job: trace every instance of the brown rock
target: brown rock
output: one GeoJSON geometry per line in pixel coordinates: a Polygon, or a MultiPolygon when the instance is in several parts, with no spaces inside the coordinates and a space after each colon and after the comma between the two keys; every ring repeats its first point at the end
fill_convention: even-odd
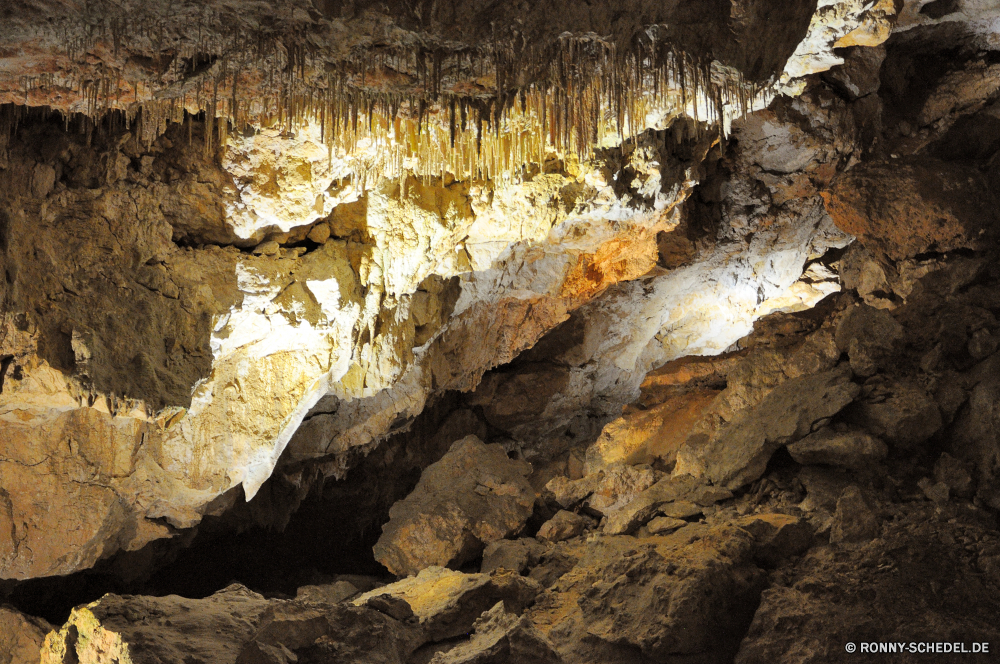
{"type": "Polygon", "coordinates": [[[684,500],[678,500],[661,506],[660,513],[668,517],[684,519],[701,515],[703,512],[703,507],[692,502],[684,500]]]}
{"type": "Polygon", "coordinates": [[[558,476],[549,481],[544,488],[551,493],[555,501],[564,508],[569,508],[581,502],[593,493],[603,476],[599,473],[586,476],[577,480],[572,480],[564,476],[558,476]]]}
{"type": "Polygon", "coordinates": [[[884,440],[892,446],[904,449],[913,449],[929,439],[944,425],[939,408],[923,388],[909,380],[887,380],[874,384],[867,384],[864,398],[860,399],[844,411],[846,419],[884,440]]]}
{"type": "Polygon", "coordinates": [[[943,482],[935,482],[929,478],[925,477],[918,481],[918,486],[924,494],[928,500],[939,504],[946,503],[950,496],[950,490],[948,485],[943,482]]]}
{"type": "Polygon", "coordinates": [[[481,573],[491,573],[500,569],[506,569],[522,574],[535,565],[544,551],[546,547],[534,538],[522,538],[515,540],[500,540],[488,543],[485,547],[481,569],[481,573]]]}
{"type": "Polygon", "coordinates": [[[335,604],[355,596],[361,592],[355,585],[347,581],[338,581],[332,584],[303,586],[297,589],[296,595],[296,599],[305,602],[313,602],[320,603],[335,604]]]}
{"type": "Polygon", "coordinates": [[[691,431],[707,411],[709,406],[718,394],[717,390],[695,390],[668,399],[647,409],[637,409],[627,408],[623,416],[606,425],[597,441],[588,448],[586,454],[588,473],[594,473],[618,462],[634,465],[651,463],[658,458],[668,466],[674,462],[677,451],[691,431]]]}
{"type": "Polygon", "coordinates": [[[830,539],[831,543],[843,542],[848,543],[857,543],[867,541],[877,536],[880,528],[880,522],[857,486],[852,485],[845,490],[838,500],[831,528],[830,539]]]}
{"type": "Polygon", "coordinates": [[[689,440],[678,454],[676,473],[688,473],[706,478],[714,484],[731,489],[736,489],[760,477],[773,453],[781,446],[798,440],[811,432],[816,424],[833,416],[850,403],[860,391],[860,387],[850,381],[850,372],[843,367],[818,374],[786,381],[769,393],[757,407],[743,412],[708,441],[689,440]]]}
{"type": "Polygon", "coordinates": [[[784,514],[758,514],[738,519],[735,523],[749,532],[755,539],[755,559],[765,567],[776,567],[788,558],[800,555],[808,549],[813,540],[813,531],[806,520],[793,516],[784,514]]]}
{"type": "Polygon", "coordinates": [[[407,602],[427,640],[439,641],[468,633],[479,616],[500,600],[518,613],[535,598],[540,589],[536,582],[509,571],[498,571],[491,574],[467,574],[439,567],[429,567],[417,575],[361,595],[353,600],[354,606],[364,606],[373,598],[386,595],[407,602]]]}
{"type": "Polygon", "coordinates": [[[278,242],[272,240],[268,240],[258,245],[253,251],[253,253],[265,256],[272,256],[277,255],[280,249],[278,242]]]}
{"type": "Polygon", "coordinates": [[[688,525],[688,522],[682,519],[663,516],[654,518],[645,526],[651,535],[665,535],[688,525]]]}
{"type": "Polygon", "coordinates": [[[1000,453],[1000,377],[993,376],[981,382],[973,389],[966,406],[957,414],[950,438],[950,452],[960,460],[971,462],[978,470],[978,481],[981,493],[985,487],[996,482],[995,460],[1000,453]]]}
{"type": "Polygon", "coordinates": [[[414,617],[414,613],[408,602],[403,598],[387,593],[379,595],[370,595],[364,605],[365,606],[380,612],[399,621],[405,621],[414,617]]]}
{"type": "Polygon", "coordinates": [[[838,349],[849,354],[852,370],[859,376],[871,376],[891,358],[892,354],[899,346],[903,339],[903,328],[888,312],[863,304],[849,309],[837,327],[835,338],[838,349]]]}
{"type": "Polygon", "coordinates": [[[724,500],[727,500],[733,496],[732,492],[722,487],[706,485],[702,485],[697,487],[687,494],[686,499],[702,507],[707,507],[724,500]]]}
{"type": "Polygon", "coordinates": [[[318,223],[310,231],[307,236],[310,241],[320,244],[322,244],[330,238],[331,234],[331,230],[329,225],[325,223],[318,223]]]}
{"type": "Polygon", "coordinates": [[[503,602],[499,602],[492,608],[480,616],[474,624],[474,632],[469,641],[461,644],[445,653],[438,653],[429,664],[505,664],[517,662],[536,664],[559,664],[563,661],[548,638],[533,626],[529,619],[506,610],[503,602]]]}
{"type": "Polygon", "coordinates": [[[205,599],[194,600],[177,597],[124,597],[110,594],[91,604],[74,609],[67,624],[46,636],[41,658],[42,664],[55,664],[70,661],[91,664],[114,661],[148,664],[159,662],[194,660],[224,664],[280,663],[294,661],[300,657],[321,662],[335,652],[353,662],[400,662],[411,651],[414,638],[400,622],[373,610],[343,604],[325,605],[284,600],[270,600],[235,584],[205,599]]]}
{"type": "Polygon", "coordinates": [[[637,467],[621,464],[616,464],[599,473],[600,478],[587,502],[588,507],[603,515],[616,511],[633,500],[640,493],[654,484],[658,478],[658,473],[648,466],[637,467]]]}
{"type": "Polygon", "coordinates": [[[591,521],[580,515],[566,510],[560,510],[556,515],[544,523],[540,528],[537,534],[538,539],[550,542],[557,542],[573,538],[583,533],[591,521]]]}
{"type": "Polygon", "coordinates": [[[881,46],[872,47],[867,46],[847,49],[843,65],[833,68],[822,76],[853,100],[866,96],[877,91],[880,86],[880,80],[879,73],[881,65],[886,56],[885,48],[881,46]]]}
{"type": "Polygon", "coordinates": [[[980,360],[984,359],[993,354],[1000,345],[1000,340],[985,329],[979,329],[971,334],[968,344],[968,352],[973,359],[980,360]]]}
{"type": "Polygon", "coordinates": [[[0,606],[0,664],[38,664],[42,645],[48,632],[52,630],[52,626],[40,618],[29,617],[11,608],[0,606]]]}
{"type": "Polygon", "coordinates": [[[619,535],[633,532],[651,519],[663,505],[679,500],[686,499],[690,492],[702,485],[702,481],[689,475],[666,477],[636,496],[634,500],[626,504],[619,509],[609,513],[602,524],[603,532],[609,535],[619,535]]]}
{"type": "Polygon", "coordinates": [[[946,453],[942,453],[933,469],[935,481],[946,485],[953,494],[961,498],[971,498],[974,493],[974,482],[966,464],[946,453]]]}
{"type": "Polygon", "coordinates": [[[509,459],[501,446],[484,444],[473,435],[455,442],[442,459],[425,469],[417,486],[411,494],[390,509],[390,521],[383,526],[383,533],[374,548],[376,558],[395,574],[413,574],[432,565],[460,565],[477,557],[486,542],[502,539],[520,530],[532,513],[534,493],[526,479],[531,470],[530,464],[509,459]]]}
{"type": "Polygon", "coordinates": [[[847,652],[846,644],[872,641],[921,642],[988,641],[1000,641],[1000,629],[992,617],[1000,611],[1000,601],[993,580],[979,568],[977,553],[953,544],[960,538],[974,540],[987,536],[991,530],[964,522],[949,523],[935,516],[936,508],[928,503],[914,503],[917,508],[888,523],[880,537],[858,547],[813,547],[793,566],[785,569],[781,579],[762,594],[759,608],[735,660],[736,664],[851,664],[867,657],[895,662],[928,661],[960,661],[977,655],[915,655],[911,653],[871,655],[847,652]]]}
{"type": "Polygon", "coordinates": [[[721,662],[732,659],[763,584],[764,574],[752,563],[753,539],[745,530],[728,526],[711,527],[693,523],[668,536],[639,539],[627,536],[603,537],[579,546],[576,561],[553,587],[541,594],[526,614],[541,631],[549,636],[565,661],[584,662],[644,661],[622,658],[635,648],[649,661],[695,660],[721,662]]]}
{"type": "Polygon", "coordinates": [[[867,468],[885,458],[888,453],[888,447],[880,440],[862,431],[856,430],[840,431],[827,427],[813,433],[786,447],[793,459],[804,465],[822,464],[857,469],[867,468]]]}
{"type": "Polygon", "coordinates": [[[889,282],[885,267],[872,257],[871,253],[856,241],[846,251],[840,262],[840,275],[842,283],[845,289],[856,291],[869,306],[880,308],[890,308],[895,306],[891,298],[893,290],[889,282]]]}
{"type": "Polygon", "coordinates": [[[836,469],[828,467],[806,466],[800,470],[797,477],[806,490],[806,497],[800,505],[801,509],[811,512],[819,510],[832,514],[836,509],[837,501],[847,487],[851,485],[851,478],[846,474],[836,469]]]}
{"type": "Polygon", "coordinates": [[[989,187],[976,169],[953,162],[946,163],[924,158],[859,165],[840,177],[831,190],[822,193],[827,211],[841,230],[856,236],[869,249],[895,261],[928,252],[946,252],[961,248],[974,249],[983,246],[985,235],[996,222],[996,205],[989,187]]]}

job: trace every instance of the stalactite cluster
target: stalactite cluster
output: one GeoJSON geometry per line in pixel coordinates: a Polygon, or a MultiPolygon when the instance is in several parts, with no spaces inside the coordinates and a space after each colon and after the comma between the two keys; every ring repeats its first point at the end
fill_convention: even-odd
{"type": "MultiPolygon", "coordinates": [[[[151,15],[96,23],[65,36],[65,56],[73,62],[99,53],[102,64],[70,70],[76,74],[22,79],[24,105],[37,105],[57,87],[83,94],[85,115],[95,119],[114,109],[124,110],[127,123],[139,122],[139,136],[148,143],[164,131],[167,123],[184,121],[185,113],[206,113],[205,150],[226,139],[227,131],[248,126],[279,127],[291,132],[304,123],[317,123],[332,154],[351,155],[361,180],[397,176],[407,169],[423,177],[496,178],[545,161],[548,153],[586,159],[593,147],[618,145],[653,125],[665,126],[681,114],[725,129],[730,119],[745,113],[767,95],[767,86],[746,81],[738,71],[676,49],[667,39],[665,26],[651,26],[623,46],[593,34],[560,36],[554,43],[539,46],[498,39],[475,47],[421,43],[365,46],[334,62],[314,34],[292,43],[263,29],[247,30],[245,26],[208,30],[186,41],[171,38],[174,32],[163,20],[151,15]],[[108,66],[134,50],[161,54],[142,65],[160,72],[159,80],[128,79],[126,66],[108,66]]],[[[216,25],[220,19],[205,17],[206,25],[216,25]]]]}

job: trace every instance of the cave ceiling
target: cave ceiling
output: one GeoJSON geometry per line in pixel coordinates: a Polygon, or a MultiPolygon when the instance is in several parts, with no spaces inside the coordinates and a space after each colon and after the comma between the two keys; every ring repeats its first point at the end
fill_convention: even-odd
{"type": "MultiPolygon", "coordinates": [[[[0,3],[0,242],[4,259],[3,382],[0,392],[0,579],[22,579],[72,573],[113,554],[176,535],[257,492],[275,471],[304,487],[311,472],[341,478],[358,454],[408,426],[429,402],[447,392],[481,390],[479,406],[499,423],[486,394],[518,391],[487,371],[510,363],[554,330],[573,341],[533,369],[543,382],[554,364],[563,368],[544,409],[506,429],[525,446],[558,450],[568,430],[592,437],[633,398],[648,371],[678,357],[724,353],[769,312],[806,309],[841,286],[817,260],[870,230],[860,221],[846,231],[827,211],[856,209],[848,193],[828,190],[836,174],[858,162],[881,111],[865,73],[878,68],[890,36],[903,54],[950,45],[973,54],[995,46],[994,5],[970,0],[945,13],[903,0],[528,1],[390,0],[386,2],[316,1],[19,0],[0,3]],[[683,206],[696,193],[702,209],[724,209],[725,225],[698,217],[683,206]],[[808,87],[830,71],[855,72],[832,80],[839,94],[808,87]],[[720,165],[760,178],[721,183],[720,165]],[[741,151],[725,153],[735,131],[741,151]]],[[[928,126],[954,110],[939,99],[926,105],[928,126]]],[[[979,235],[948,234],[949,249],[973,248],[979,235]]],[[[956,75],[955,85],[983,99],[990,94],[956,75]]],[[[908,169],[915,192],[933,171],[908,169]]]]}

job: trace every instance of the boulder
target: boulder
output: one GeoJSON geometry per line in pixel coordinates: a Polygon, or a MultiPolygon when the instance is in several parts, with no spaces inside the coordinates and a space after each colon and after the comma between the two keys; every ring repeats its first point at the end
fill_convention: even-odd
{"type": "Polygon", "coordinates": [[[764,567],[771,568],[776,567],[789,558],[800,555],[808,549],[813,539],[813,530],[805,519],[785,514],[756,514],[738,519],[735,523],[746,530],[753,536],[755,543],[755,560],[764,567]]]}
{"type": "Polygon", "coordinates": [[[703,484],[702,481],[689,475],[681,475],[664,478],[635,497],[635,499],[616,510],[608,514],[602,525],[603,532],[608,535],[619,535],[633,532],[653,518],[664,505],[677,501],[692,502],[686,499],[691,492],[703,484]]]}
{"type": "Polygon", "coordinates": [[[967,499],[972,497],[974,493],[973,479],[970,473],[968,465],[946,453],[942,453],[935,465],[933,470],[935,482],[943,483],[949,488],[950,492],[958,497],[967,499]]]}
{"type": "Polygon", "coordinates": [[[349,661],[361,664],[402,664],[419,642],[418,632],[379,611],[357,606],[268,599],[235,584],[205,599],[187,599],[175,596],[159,597],[134,597],[109,594],[99,600],[73,610],[66,625],[46,636],[41,655],[42,664],[129,662],[136,664],[157,664],[161,662],[211,662],[215,664],[286,664],[297,661],[349,661]]]}
{"type": "Polygon", "coordinates": [[[1000,376],[993,375],[979,383],[972,391],[967,406],[961,409],[956,417],[950,438],[950,452],[958,459],[972,463],[978,470],[976,480],[978,481],[980,498],[996,509],[1000,506],[1000,497],[989,488],[998,484],[997,461],[1000,457],[1000,376]]]}
{"type": "Polygon", "coordinates": [[[648,464],[658,459],[668,466],[674,462],[677,450],[706,413],[710,405],[718,394],[716,390],[693,389],[689,392],[673,395],[662,402],[646,408],[627,407],[622,416],[605,425],[599,437],[586,451],[587,473],[595,473],[616,463],[639,464],[648,464]]]}
{"type": "Polygon", "coordinates": [[[422,633],[424,640],[436,642],[468,633],[479,616],[500,600],[511,610],[520,613],[534,598],[540,590],[538,584],[513,572],[502,570],[489,574],[467,574],[440,567],[430,567],[411,577],[361,595],[351,602],[356,606],[364,606],[377,597],[384,604],[387,597],[403,601],[408,605],[422,633]]]}
{"type": "Polygon", "coordinates": [[[766,575],[753,564],[753,538],[744,530],[729,525],[714,527],[692,523],[671,535],[645,538],[626,536],[600,537],[575,548],[575,561],[552,587],[541,594],[526,614],[540,631],[548,635],[565,661],[580,662],[686,661],[729,662],[751,617],[766,575]]]}
{"type": "Polygon", "coordinates": [[[305,602],[309,602],[331,604],[335,604],[355,596],[362,591],[349,581],[338,581],[332,584],[304,586],[297,589],[296,595],[296,599],[305,602]]]}
{"type": "Polygon", "coordinates": [[[588,519],[578,514],[565,510],[560,510],[556,515],[542,525],[537,534],[538,539],[550,542],[557,542],[573,538],[583,533],[592,522],[588,519]]]}
{"type": "Polygon", "coordinates": [[[845,410],[845,418],[852,423],[883,439],[892,446],[905,450],[912,450],[933,436],[943,425],[943,419],[937,405],[924,389],[914,382],[906,379],[889,379],[866,384],[864,397],[845,410]]]}
{"type": "Polygon", "coordinates": [[[364,605],[399,621],[407,621],[415,617],[412,608],[406,600],[388,593],[384,593],[379,595],[373,595],[369,596],[364,605]]]}
{"type": "Polygon", "coordinates": [[[559,664],[563,661],[548,638],[537,629],[527,617],[508,612],[501,601],[481,616],[474,625],[474,632],[469,641],[446,652],[435,655],[429,664],[506,664],[516,662],[536,664],[559,664]]]}
{"type": "Polygon", "coordinates": [[[935,483],[932,479],[925,477],[918,481],[918,486],[921,490],[926,498],[931,501],[940,504],[946,503],[950,497],[950,490],[948,485],[943,482],[939,482],[935,483]]]}
{"type": "Polygon", "coordinates": [[[554,478],[545,485],[545,489],[552,494],[553,499],[563,508],[568,509],[578,504],[591,495],[602,478],[601,473],[597,473],[573,480],[561,475],[554,478]]]}
{"type": "Polygon", "coordinates": [[[601,515],[606,515],[619,509],[633,500],[638,494],[652,486],[662,475],[648,466],[632,466],[617,463],[600,472],[600,479],[596,482],[592,493],[587,501],[587,506],[601,515]]]}
{"type": "Polygon", "coordinates": [[[1000,598],[995,585],[1000,575],[990,575],[983,567],[984,553],[996,547],[994,530],[936,514],[936,507],[928,503],[910,503],[915,509],[899,514],[877,538],[857,547],[824,546],[812,548],[794,565],[773,576],[774,585],[763,592],[758,610],[735,658],[736,664],[850,664],[867,659],[890,662],[986,660],[992,655],[902,654],[867,655],[846,650],[847,643],[878,642],[990,642],[990,654],[1000,639],[1000,630],[994,617],[1000,613],[1000,598]],[[956,541],[970,542],[969,546],[954,546],[956,541]]]}
{"type": "Polygon", "coordinates": [[[855,543],[864,542],[872,539],[878,535],[881,522],[857,486],[851,485],[846,488],[838,500],[831,527],[830,538],[831,543],[855,543]]]}
{"type": "Polygon", "coordinates": [[[857,237],[871,252],[898,261],[928,252],[946,252],[958,249],[975,249],[983,246],[996,217],[994,197],[982,174],[974,167],[955,162],[946,162],[925,158],[911,158],[859,165],[841,176],[829,191],[821,192],[828,212],[838,228],[857,237]]]}
{"type": "Polygon", "coordinates": [[[515,540],[501,540],[488,543],[484,549],[483,560],[481,568],[481,573],[491,573],[499,569],[506,569],[522,574],[535,565],[547,547],[533,538],[522,538],[515,540]]]}
{"type": "Polygon", "coordinates": [[[852,484],[851,476],[837,469],[824,466],[807,466],[800,469],[797,475],[798,480],[806,490],[806,498],[797,506],[808,512],[821,511],[831,514],[836,510],[837,502],[846,488],[852,484]]]}
{"type": "Polygon", "coordinates": [[[289,602],[273,602],[261,618],[261,622],[251,639],[240,650],[235,664],[293,664],[300,661],[348,661],[360,664],[403,664],[419,641],[414,630],[401,623],[390,611],[342,604],[320,607],[311,607],[289,602]]]}
{"type": "Polygon", "coordinates": [[[531,471],[530,463],[509,459],[500,444],[486,445],[473,435],[455,442],[440,460],[426,468],[413,492],[390,509],[390,518],[374,548],[375,558],[396,575],[414,574],[430,566],[459,566],[476,558],[482,552],[484,543],[502,539],[519,531],[531,515],[534,504],[534,493],[526,478],[531,471]]]}
{"type": "Polygon", "coordinates": [[[10,607],[0,606],[0,664],[38,664],[42,645],[48,632],[52,630],[52,626],[40,618],[27,616],[10,607]]]}
{"type": "Polygon", "coordinates": [[[735,419],[708,440],[688,440],[678,454],[675,473],[687,473],[710,480],[713,484],[733,489],[746,485],[762,475],[773,453],[783,445],[798,441],[852,402],[860,391],[860,387],[851,381],[851,373],[844,366],[825,372],[788,380],[771,391],[756,407],[739,413],[735,419]]]}
{"type": "Polygon", "coordinates": [[[903,327],[887,311],[862,304],[849,309],[838,325],[835,336],[835,341],[838,349],[848,353],[852,371],[858,376],[870,376],[876,373],[886,362],[890,361],[893,354],[899,347],[903,339],[903,327]]]}
{"type": "Polygon", "coordinates": [[[682,500],[678,500],[666,504],[660,507],[660,513],[666,516],[681,519],[685,519],[697,516],[703,514],[703,507],[690,501],[682,500]]]}
{"type": "Polygon", "coordinates": [[[978,360],[982,360],[992,355],[1000,344],[1000,338],[993,335],[986,329],[979,329],[972,333],[969,339],[967,350],[972,358],[978,360]]]}
{"type": "Polygon", "coordinates": [[[663,516],[653,518],[646,526],[648,532],[652,535],[668,534],[688,525],[688,522],[682,519],[663,516]]]}
{"type": "Polygon", "coordinates": [[[888,447],[881,440],[855,428],[841,431],[827,427],[817,431],[786,447],[794,460],[803,465],[829,465],[855,469],[863,469],[869,467],[887,457],[888,447]]]}

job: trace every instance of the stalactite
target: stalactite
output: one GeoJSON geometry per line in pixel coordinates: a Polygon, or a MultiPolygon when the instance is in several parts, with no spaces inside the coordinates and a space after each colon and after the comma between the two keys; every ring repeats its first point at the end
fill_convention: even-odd
{"type": "MultiPolygon", "coordinates": [[[[227,140],[227,132],[251,124],[294,132],[303,123],[316,123],[333,159],[334,154],[352,155],[363,140],[371,151],[356,158],[360,182],[398,176],[407,163],[423,178],[443,178],[446,172],[463,179],[513,174],[532,163],[542,167],[550,154],[586,160],[592,147],[612,139],[622,145],[646,129],[649,114],[669,120],[689,114],[695,121],[672,133],[677,141],[685,131],[698,132],[702,124],[716,125],[723,138],[732,119],[746,114],[768,89],[744,80],[740,72],[674,49],[660,26],[651,26],[627,46],[592,35],[558,37],[550,46],[527,45],[495,36],[481,46],[458,49],[425,42],[414,46],[367,46],[337,64],[336,70],[305,40],[272,37],[264,30],[200,29],[197,37],[178,48],[165,77],[178,84],[169,95],[156,86],[121,79],[121,72],[96,68],[81,70],[79,89],[86,115],[95,118],[117,108],[126,110],[124,121],[129,125],[141,107],[141,133],[148,143],[165,130],[167,122],[187,119],[189,143],[193,134],[192,114],[204,110],[204,148],[208,155],[227,140]],[[401,75],[410,77],[414,86],[401,92],[386,92],[381,86],[401,75]],[[461,84],[467,80],[481,86],[491,79],[486,92],[470,92],[461,84]],[[524,71],[543,73],[526,84],[520,78],[524,71]],[[122,94],[122,85],[132,85],[132,96],[122,94]]],[[[93,22],[84,30],[61,25],[67,57],[78,59],[102,39],[108,39],[116,56],[138,51],[132,41],[138,31],[158,49],[173,30],[168,20],[148,10],[135,17],[93,22]]],[[[56,85],[52,80],[23,80],[25,104],[38,98],[36,90],[56,85]]],[[[202,12],[205,26],[226,25],[222,17],[207,7],[202,12]]]]}

